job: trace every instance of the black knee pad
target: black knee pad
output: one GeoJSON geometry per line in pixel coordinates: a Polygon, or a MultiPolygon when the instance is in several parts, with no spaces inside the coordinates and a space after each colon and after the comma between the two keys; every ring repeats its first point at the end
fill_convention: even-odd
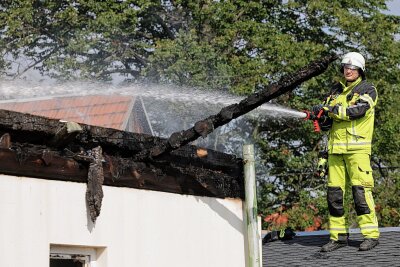
{"type": "Polygon", "coordinates": [[[370,212],[370,210],[366,201],[365,195],[365,191],[363,186],[352,186],[352,191],[355,207],[356,212],[358,216],[371,213],[370,212]]]}
{"type": "Polygon", "coordinates": [[[328,192],[327,196],[328,204],[329,211],[331,216],[338,217],[340,217],[344,215],[343,201],[343,190],[339,187],[328,187],[328,192]]]}

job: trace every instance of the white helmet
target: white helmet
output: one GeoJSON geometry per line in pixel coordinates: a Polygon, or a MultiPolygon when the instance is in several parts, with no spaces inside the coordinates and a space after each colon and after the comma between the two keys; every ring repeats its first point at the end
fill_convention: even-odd
{"type": "Polygon", "coordinates": [[[351,65],[355,66],[359,68],[364,72],[365,72],[365,60],[363,56],[360,53],[356,52],[350,52],[346,54],[345,54],[341,62],[342,66],[347,65],[351,65]]]}

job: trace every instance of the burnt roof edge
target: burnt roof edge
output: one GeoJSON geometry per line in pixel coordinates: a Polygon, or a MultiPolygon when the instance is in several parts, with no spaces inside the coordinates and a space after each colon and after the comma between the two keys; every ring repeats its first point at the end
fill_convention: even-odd
{"type": "Polygon", "coordinates": [[[83,130],[66,147],[60,148],[51,147],[49,141],[65,123],[57,120],[11,111],[0,110],[0,135],[10,134],[11,144],[0,149],[0,173],[17,176],[24,176],[36,178],[77,182],[87,182],[87,176],[90,160],[85,154],[94,147],[101,146],[103,150],[104,185],[135,188],[183,194],[224,198],[244,198],[243,166],[242,160],[232,155],[188,145],[159,157],[140,162],[133,159],[134,154],[140,152],[141,148],[151,147],[162,139],[155,137],[132,133],[106,128],[81,124],[83,130]]]}

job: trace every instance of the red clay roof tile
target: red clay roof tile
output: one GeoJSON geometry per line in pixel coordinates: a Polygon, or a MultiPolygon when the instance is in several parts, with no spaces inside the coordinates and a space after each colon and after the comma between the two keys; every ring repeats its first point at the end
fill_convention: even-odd
{"type": "Polygon", "coordinates": [[[0,108],[10,110],[58,119],[75,121],[75,122],[123,130],[124,119],[129,117],[129,113],[131,113],[132,101],[135,101],[135,97],[130,96],[112,95],[88,95],[86,96],[81,96],[61,97],[43,100],[32,100],[24,102],[14,102],[0,103],[0,108]]]}

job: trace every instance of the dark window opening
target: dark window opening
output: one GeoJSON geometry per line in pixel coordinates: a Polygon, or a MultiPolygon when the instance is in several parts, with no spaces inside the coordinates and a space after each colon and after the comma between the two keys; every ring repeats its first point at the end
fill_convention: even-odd
{"type": "Polygon", "coordinates": [[[85,263],[79,260],[71,259],[50,259],[50,267],[84,267],[85,265],[85,263]]]}
{"type": "Polygon", "coordinates": [[[50,267],[89,267],[90,265],[90,259],[88,255],[74,254],[55,253],[51,253],[50,256],[50,267]]]}

